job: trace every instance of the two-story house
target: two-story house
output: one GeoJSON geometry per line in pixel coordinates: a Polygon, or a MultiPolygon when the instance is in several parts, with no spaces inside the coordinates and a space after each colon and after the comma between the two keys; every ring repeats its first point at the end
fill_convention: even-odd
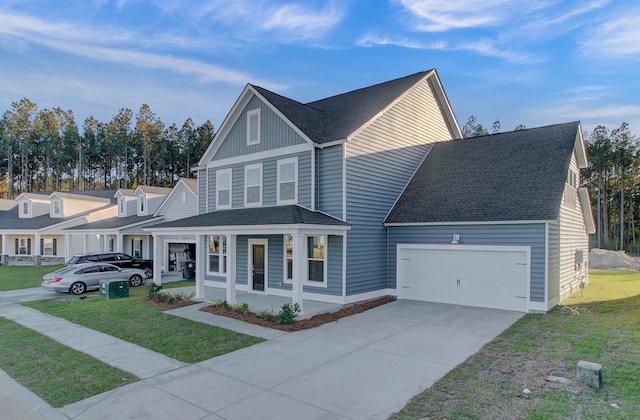
{"type": "Polygon", "coordinates": [[[227,288],[227,301],[235,302],[235,290],[290,296],[293,302],[302,304],[303,298],[338,303],[348,303],[387,294],[387,229],[382,222],[435,141],[462,138],[460,130],[435,70],[431,70],[343,94],[304,104],[253,85],[246,86],[195,169],[198,175],[198,215],[153,226],[156,241],[167,235],[190,234],[197,240],[196,295],[204,298],[204,285],[227,288]]]}

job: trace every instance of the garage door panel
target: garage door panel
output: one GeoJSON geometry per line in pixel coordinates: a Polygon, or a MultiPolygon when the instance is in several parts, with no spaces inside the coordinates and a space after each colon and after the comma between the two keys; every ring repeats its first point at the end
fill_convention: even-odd
{"type": "Polygon", "coordinates": [[[402,299],[422,300],[445,303],[526,311],[526,282],[528,270],[527,252],[522,250],[494,249],[476,249],[466,250],[458,248],[440,249],[400,248],[398,266],[398,297],[402,299]]]}

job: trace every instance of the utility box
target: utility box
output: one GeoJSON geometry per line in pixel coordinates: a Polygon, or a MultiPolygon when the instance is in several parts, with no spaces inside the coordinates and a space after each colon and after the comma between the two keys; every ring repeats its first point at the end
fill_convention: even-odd
{"type": "Polygon", "coordinates": [[[101,280],[100,285],[99,292],[102,299],[110,299],[125,298],[129,297],[129,279],[110,279],[108,280],[101,280]]]}

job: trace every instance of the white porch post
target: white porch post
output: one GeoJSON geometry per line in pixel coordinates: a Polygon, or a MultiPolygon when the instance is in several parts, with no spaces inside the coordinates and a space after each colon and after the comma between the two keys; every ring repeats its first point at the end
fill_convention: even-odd
{"type": "Polygon", "coordinates": [[[303,315],[303,279],[305,278],[304,249],[303,243],[304,239],[303,235],[299,233],[292,233],[293,261],[292,298],[292,304],[298,304],[300,309],[299,313],[303,315]]]}
{"type": "Polygon", "coordinates": [[[102,237],[103,241],[102,246],[102,251],[106,252],[109,250],[108,243],[108,236],[107,234],[103,234],[102,237]]]}
{"type": "Polygon", "coordinates": [[[32,248],[31,253],[34,256],[41,256],[40,242],[41,236],[39,232],[36,232],[34,236],[34,244],[32,244],[32,248]]]}
{"type": "Polygon", "coordinates": [[[226,300],[229,305],[237,305],[236,290],[236,241],[237,235],[227,234],[226,237],[227,263],[226,299],[226,300]]]}
{"type": "Polygon", "coordinates": [[[204,235],[196,234],[195,236],[196,240],[195,273],[195,282],[196,284],[195,299],[201,300],[205,300],[204,273],[204,265],[206,262],[206,254],[204,251],[204,247],[203,243],[204,235]]]}
{"type": "MultiPolygon", "coordinates": [[[[161,277],[162,277],[161,269],[162,247],[160,246],[154,246],[153,255],[153,281],[155,285],[161,285],[162,283],[161,277]]],[[[154,244],[158,245],[162,243],[162,236],[158,235],[152,235],[154,240],[154,244]]]]}
{"type": "Polygon", "coordinates": [[[83,253],[85,253],[85,254],[89,252],[89,235],[85,234],[84,236],[83,234],[83,253]]]}
{"type": "Polygon", "coordinates": [[[72,256],[73,240],[73,236],[70,234],[65,234],[65,263],[70,260],[72,256]]]}
{"type": "Polygon", "coordinates": [[[117,233],[116,246],[116,251],[119,252],[123,252],[123,234],[119,232],[117,233]]]}
{"type": "Polygon", "coordinates": [[[9,254],[7,246],[7,234],[3,234],[2,237],[2,255],[7,255],[9,254]]]}

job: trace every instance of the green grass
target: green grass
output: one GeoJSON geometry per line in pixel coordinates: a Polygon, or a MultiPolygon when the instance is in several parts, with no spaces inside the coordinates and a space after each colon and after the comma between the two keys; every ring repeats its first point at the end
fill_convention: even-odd
{"type": "Polygon", "coordinates": [[[64,265],[53,265],[51,266],[32,267],[30,266],[0,266],[0,291],[5,291],[29,288],[36,287],[40,287],[43,275],[54,271],[62,267],[64,265]]]}
{"type": "Polygon", "coordinates": [[[475,418],[570,419],[636,419],[640,409],[640,273],[601,271],[592,270],[590,274],[590,283],[585,290],[544,315],[528,314],[470,358],[446,375],[429,389],[413,398],[403,409],[391,418],[398,419],[436,418],[440,419],[475,418]],[[603,388],[592,389],[576,381],[576,363],[581,360],[599,363],[603,365],[603,388]],[[546,381],[548,375],[561,376],[572,380],[570,384],[564,385],[546,381]],[[526,386],[533,392],[526,396],[521,392],[526,386]],[[619,408],[610,407],[612,403],[618,404],[619,408]]]}
{"type": "MultiPolygon", "coordinates": [[[[175,359],[190,363],[194,363],[243,348],[264,341],[261,339],[162,313],[167,309],[139,299],[134,296],[146,295],[147,286],[137,288],[132,288],[129,298],[106,300],[101,299],[95,294],[84,295],[84,300],[74,296],[65,296],[54,299],[22,303],[25,305],[47,313],[93,329],[158,352],[175,359]]],[[[180,286],[182,282],[175,284],[170,283],[166,286],[180,286]]]]}
{"type": "Polygon", "coordinates": [[[0,317],[0,368],[20,383],[28,388],[54,407],[60,407],[118,387],[137,381],[135,376],[103,363],[83,353],[74,350],[36,332],[4,318],[0,317]]]}

